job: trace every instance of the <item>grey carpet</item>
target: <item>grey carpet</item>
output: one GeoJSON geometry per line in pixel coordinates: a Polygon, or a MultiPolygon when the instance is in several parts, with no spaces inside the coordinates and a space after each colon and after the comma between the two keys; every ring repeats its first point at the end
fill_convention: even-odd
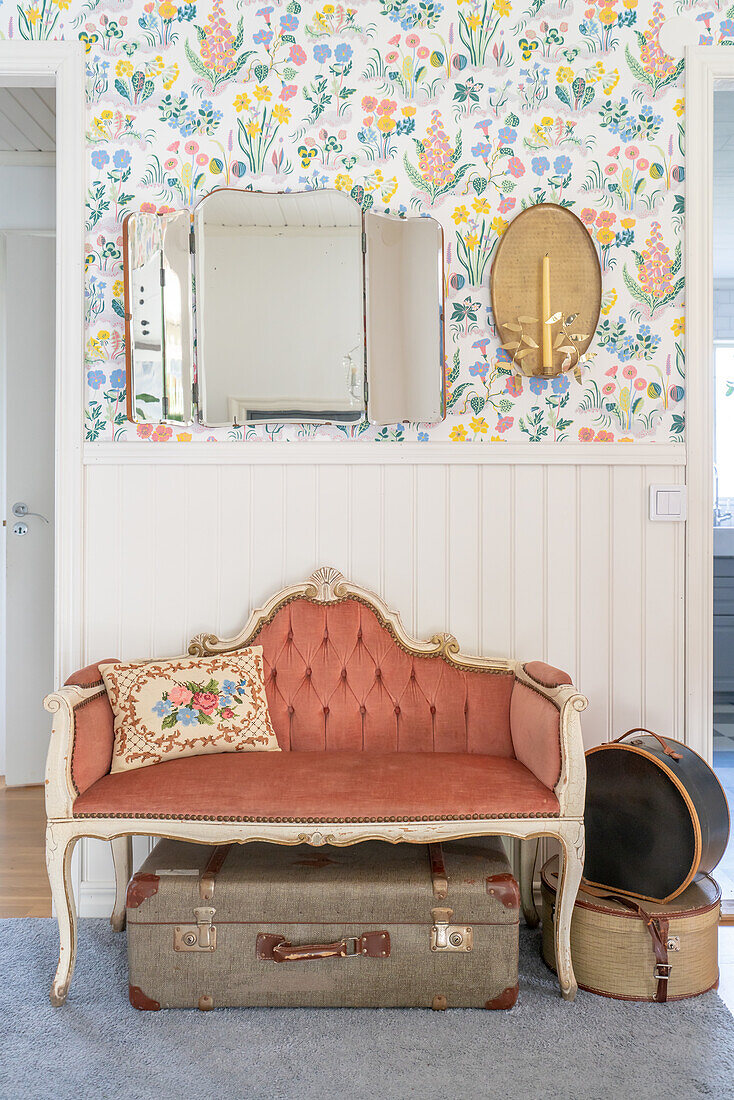
{"type": "Polygon", "coordinates": [[[181,1100],[199,1097],[217,1100],[325,1100],[338,1097],[353,1100],[439,1100],[470,1100],[500,1097],[504,1100],[614,1100],[631,1097],[659,1100],[734,1097],[734,1019],[715,993],[665,1006],[623,1003],[581,992],[573,1006],[560,1000],[554,978],[540,960],[538,933],[521,931],[521,996],[510,1012],[399,1010],[241,1010],[137,1012],[128,1004],[124,935],[114,935],[105,920],[82,920],[77,969],[67,1006],[52,1010],[47,991],[57,957],[56,924],[42,919],[0,920],[0,1097],[34,1100],[91,1100],[123,1097],[127,1100],[181,1100]]]}

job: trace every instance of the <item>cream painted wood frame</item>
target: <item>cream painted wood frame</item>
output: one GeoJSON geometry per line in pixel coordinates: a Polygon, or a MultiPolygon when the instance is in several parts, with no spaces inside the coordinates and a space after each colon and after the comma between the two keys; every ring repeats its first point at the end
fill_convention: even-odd
{"type": "MultiPolygon", "coordinates": [[[[249,823],[145,818],[73,818],[74,793],[71,772],[75,707],[105,688],[66,686],[46,697],[45,706],[54,716],[46,773],[47,864],[60,935],[60,957],[50,996],[53,1006],[64,1004],[73,974],[76,952],[76,912],[70,873],[72,851],[80,836],[111,840],[116,879],[116,896],[111,921],[115,931],[124,928],[126,887],[131,871],[131,839],[132,835],[160,836],[208,844],[261,840],[280,844],[347,845],[373,839],[391,842],[427,843],[471,836],[500,835],[520,838],[535,856],[529,838],[551,836],[560,840],[563,866],[555,919],[555,937],[559,981],[564,999],[573,1000],[577,991],[570,951],[570,921],[583,868],[584,842],[585,757],[579,716],[588,702],[572,685],[548,687],[531,678],[517,660],[500,661],[462,654],[456,639],[448,633],[435,634],[428,642],[409,637],[398,614],[370,591],[347,582],[335,568],[317,569],[307,582],[282,589],[262,607],[253,611],[244,629],[235,637],[222,639],[206,634],[197,635],[189,645],[188,655],[226,653],[250,644],[261,628],[284,605],[297,597],[328,605],[352,597],[372,608],[401,648],[412,654],[434,657],[463,668],[507,670],[558,707],[561,750],[561,773],[554,790],[560,804],[558,817],[468,819],[463,821],[320,823],[318,828],[307,821],[249,823]]],[[[523,905],[530,924],[538,922],[528,882],[523,885],[523,905]]],[[[531,874],[533,858],[523,858],[525,875],[531,874]]]]}
{"type": "Polygon", "coordinates": [[[686,550],[686,743],[711,763],[713,747],[713,421],[714,412],[713,313],[713,161],[714,85],[717,80],[734,80],[734,52],[717,47],[694,46],[686,50],[686,234],[685,238],[686,282],[686,399],[687,480],[688,490],[686,550]]]}
{"type": "Polygon", "coordinates": [[[82,520],[84,316],[84,250],[85,144],[84,48],[80,42],[0,42],[0,86],[31,87],[56,87],[56,329],[55,380],[55,518],[54,679],[57,684],[82,662],[83,524],[82,520]]]}

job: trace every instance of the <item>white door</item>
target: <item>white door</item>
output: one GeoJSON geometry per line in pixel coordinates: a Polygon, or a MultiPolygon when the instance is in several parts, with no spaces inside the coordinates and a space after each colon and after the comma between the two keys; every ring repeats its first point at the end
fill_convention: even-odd
{"type": "Polygon", "coordinates": [[[7,785],[42,784],[50,729],[49,717],[42,707],[43,696],[53,689],[54,523],[54,372],[55,341],[55,239],[51,236],[9,233],[5,238],[5,260],[2,284],[3,307],[5,395],[3,404],[5,481],[5,525],[6,569],[4,631],[5,665],[5,748],[7,785]],[[29,514],[19,515],[25,504],[29,514]]]}

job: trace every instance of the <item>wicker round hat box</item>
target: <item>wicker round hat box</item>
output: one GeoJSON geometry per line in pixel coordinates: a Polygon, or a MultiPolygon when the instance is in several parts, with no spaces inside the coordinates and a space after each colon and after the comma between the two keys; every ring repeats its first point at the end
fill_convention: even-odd
{"type": "MultiPolygon", "coordinates": [[[[669,903],[641,902],[621,896],[609,895],[582,882],[574,908],[571,927],[571,949],[574,970],[580,989],[618,999],[661,1002],[696,996],[716,987],[719,978],[717,947],[720,895],[719,886],[709,875],[701,874],[681,893],[669,903]]],[[[542,951],[545,962],[555,971],[555,954],[553,929],[558,873],[558,859],[556,855],[544,865],[541,874],[542,908],[542,951]]]]}

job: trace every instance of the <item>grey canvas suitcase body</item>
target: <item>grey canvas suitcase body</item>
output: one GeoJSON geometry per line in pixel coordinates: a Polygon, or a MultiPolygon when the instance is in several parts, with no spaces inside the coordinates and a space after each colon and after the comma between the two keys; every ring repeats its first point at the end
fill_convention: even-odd
{"type": "Polygon", "coordinates": [[[160,840],[128,886],[127,913],[130,1001],[138,1009],[177,1007],[208,1009],[227,1006],[448,1007],[510,1008],[517,999],[519,892],[499,837],[431,845],[395,845],[373,841],[346,847],[281,846],[256,842],[212,847],[169,840],[160,840]]]}

